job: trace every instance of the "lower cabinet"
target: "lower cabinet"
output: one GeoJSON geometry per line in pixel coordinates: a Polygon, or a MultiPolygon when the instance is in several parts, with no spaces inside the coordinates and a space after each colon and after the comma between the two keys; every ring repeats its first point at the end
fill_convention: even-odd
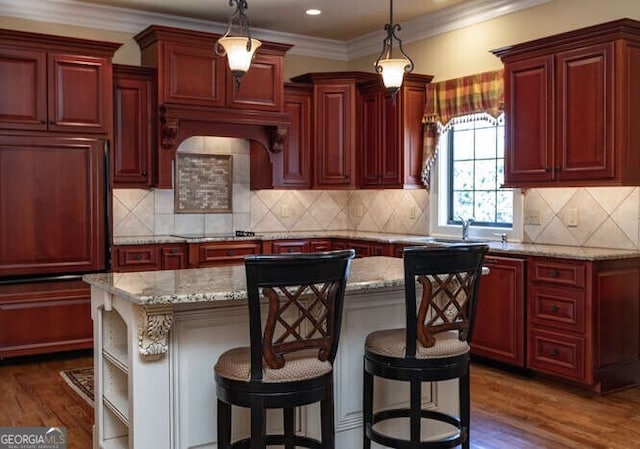
{"type": "Polygon", "coordinates": [[[225,265],[242,263],[245,256],[248,255],[261,253],[261,246],[260,241],[236,241],[193,243],[189,243],[189,267],[193,268],[198,267],[208,267],[225,265]]]}
{"type": "Polygon", "coordinates": [[[485,264],[490,270],[489,274],[482,276],[479,287],[478,303],[471,343],[472,354],[520,367],[525,367],[525,347],[524,343],[525,323],[524,317],[525,301],[525,259],[493,256],[486,256],[485,264]]]}
{"type": "Polygon", "coordinates": [[[112,260],[112,271],[119,272],[145,271],[182,269],[187,267],[187,244],[154,244],[122,245],[114,246],[112,260]]]}
{"type": "Polygon", "coordinates": [[[355,249],[356,257],[387,256],[393,256],[393,252],[392,245],[388,244],[364,240],[337,240],[333,242],[332,248],[336,250],[355,249]]]}
{"type": "Polygon", "coordinates": [[[90,312],[90,286],[79,280],[58,280],[9,284],[0,284],[0,358],[93,348],[92,330],[92,322],[90,312]]]}

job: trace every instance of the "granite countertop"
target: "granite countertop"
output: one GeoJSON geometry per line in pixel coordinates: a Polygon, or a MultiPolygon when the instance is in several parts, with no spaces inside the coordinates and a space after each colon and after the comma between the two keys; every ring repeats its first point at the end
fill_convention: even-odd
{"type": "MultiPolygon", "coordinates": [[[[255,240],[265,241],[287,239],[340,238],[344,239],[365,240],[381,243],[411,245],[434,244],[433,240],[438,237],[399,234],[347,231],[311,231],[309,232],[292,232],[264,233],[248,237],[239,237],[224,235],[192,236],[194,237],[168,235],[164,236],[138,237],[120,237],[114,239],[114,245],[150,244],[163,243],[198,243],[218,241],[232,241],[255,240]]],[[[595,248],[553,245],[524,243],[518,242],[510,243],[502,243],[498,241],[486,241],[490,248],[490,253],[496,255],[531,256],[561,258],[596,261],[601,260],[608,260],[640,257],[640,250],[617,249],[611,248],[595,248]]]]}
{"type": "MultiPolygon", "coordinates": [[[[247,299],[244,264],[236,265],[210,268],[123,273],[109,273],[91,274],[83,276],[83,280],[95,287],[128,299],[138,305],[184,304],[247,299]]],[[[378,256],[352,260],[346,292],[354,292],[386,288],[396,288],[404,286],[404,271],[402,259],[389,257],[378,256]]]]}

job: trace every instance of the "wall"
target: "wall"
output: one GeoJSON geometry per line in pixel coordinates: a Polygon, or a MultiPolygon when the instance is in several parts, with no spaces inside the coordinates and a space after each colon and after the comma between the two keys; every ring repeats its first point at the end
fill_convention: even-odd
{"type": "Polygon", "coordinates": [[[424,235],[427,231],[427,194],[425,190],[368,190],[364,191],[282,190],[249,191],[249,148],[248,141],[241,139],[206,137],[192,137],[181,144],[177,151],[206,154],[231,154],[233,162],[233,212],[224,214],[174,214],[174,190],[114,189],[113,194],[113,237],[137,236],[232,233],[236,230],[252,230],[258,232],[285,232],[351,230],[424,235]]]}

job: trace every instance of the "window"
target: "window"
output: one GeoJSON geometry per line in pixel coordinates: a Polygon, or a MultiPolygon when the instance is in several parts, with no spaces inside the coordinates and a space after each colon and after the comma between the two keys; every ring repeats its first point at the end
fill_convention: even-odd
{"type": "Polygon", "coordinates": [[[477,120],[464,121],[464,118],[453,124],[444,137],[448,147],[448,169],[450,181],[447,194],[448,208],[447,223],[452,224],[461,224],[461,220],[473,217],[475,226],[511,227],[513,222],[513,192],[509,189],[501,189],[500,187],[504,181],[504,118],[502,114],[497,121],[477,120]]]}
{"type": "Polygon", "coordinates": [[[452,120],[440,136],[438,151],[430,195],[430,234],[460,237],[461,219],[474,218],[469,233],[469,238],[480,238],[499,239],[499,234],[506,234],[510,240],[522,240],[521,214],[521,197],[519,189],[504,189],[500,187],[504,181],[504,115],[499,116],[497,120],[488,116],[480,117],[475,114],[470,116],[458,117],[452,120]]]}

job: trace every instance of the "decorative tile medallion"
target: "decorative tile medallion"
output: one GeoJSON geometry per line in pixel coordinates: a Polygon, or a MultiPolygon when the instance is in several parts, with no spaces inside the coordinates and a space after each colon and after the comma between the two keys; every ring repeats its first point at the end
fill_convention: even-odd
{"type": "Polygon", "coordinates": [[[223,155],[178,153],[176,159],[175,206],[175,213],[232,213],[232,155],[223,155]]]}

